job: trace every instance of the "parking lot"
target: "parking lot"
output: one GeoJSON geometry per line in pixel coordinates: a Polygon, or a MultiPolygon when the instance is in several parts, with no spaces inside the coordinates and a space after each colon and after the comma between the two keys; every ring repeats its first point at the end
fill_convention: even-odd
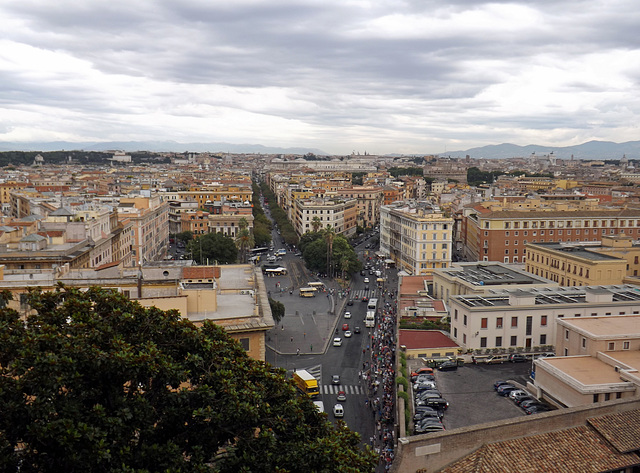
{"type": "Polygon", "coordinates": [[[460,367],[455,371],[448,371],[444,372],[435,370],[437,388],[448,402],[449,406],[443,418],[443,424],[447,430],[526,415],[514,402],[507,398],[499,396],[494,390],[493,385],[497,380],[512,380],[525,386],[527,382],[531,368],[531,362],[527,363],[508,363],[492,365],[467,365],[460,367]]]}

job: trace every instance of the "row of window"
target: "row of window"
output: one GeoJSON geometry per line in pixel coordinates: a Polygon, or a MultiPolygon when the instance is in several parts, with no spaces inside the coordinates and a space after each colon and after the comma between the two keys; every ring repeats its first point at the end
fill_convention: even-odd
{"type": "MultiPolygon", "coordinates": [[[[504,228],[506,229],[515,228],[513,229],[522,228],[552,228],[565,226],[566,228],[579,227],[619,227],[627,227],[627,222],[629,227],[640,227],[640,220],[620,220],[619,223],[615,220],[591,220],[579,221],[569,220],[567,221],[534,221],[512,222],[504,222],[504,228]]],[[[490,222],[485,222],[485,228],[489,228],[490,222]]]]}
{"type": "MultiPolygon", "coordinates": [[[[513,335],[509,337],[509,347],[516,347],[520,346],[518,343],[518,335],[513,335]]],[[[495,338],[493,347],[499,348],[504,346],[503,343],[503,336],[496,336],[495,338]]],[[[480,348],[486,348],[489,346],[487,337],[480,337],[480,348]]],[[[547,344],[547,335],[542,333],[539,337],[539,345],[542,346],[547,344]]],[[[524,346],[528,347],[532,346],[532,338],[525,338],[525,342],[524,346]]],[[[467,344],[467,335],[463,333],[463,344],[467,344]]],[[[457,338],[457,328],[454,327],[454,338],[457,338]]]]}
{"type": "MultiPolygon", "coordinates": [[[[504,317],[496,317],[495,322],[495,329],[502,329],[504,326],[504,317]]],[[[548,324],[548,315],[540,315],[540,326],[545,328],[548,324]]],[[[512,316],[510,319],[510,328],[517,328],[519,316],[512,316]]],[[[488,317],[481,317],[481,329],[488,329],[489,321],[488,317]]],[[[526,316],[527,326],[530,326],[532,323],[533,316],[526,316]]],[[[468,317],[465,313],[463,316],[463,325],[467,326],[468,321],[468,317]]],[[[458,310],[454,308],[454,320],[458,320],[458,310]]]]}

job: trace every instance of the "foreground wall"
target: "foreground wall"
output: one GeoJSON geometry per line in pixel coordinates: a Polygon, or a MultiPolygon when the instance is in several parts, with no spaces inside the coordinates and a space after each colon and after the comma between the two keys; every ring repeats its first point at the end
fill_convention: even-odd
{"type": "Polygon", "coordinates": [[[632,400],[613,401],[595,406],[583,406],[506,420],[447,431],[443,433],[433,433],[403,438],[399,438],[398,447],[393,466],[391,471],[401,473],[417,472],[424,473],[436,472],[453,462],[465,457],[484,444],[493,443],[520,437],[534,435],[572,427],[585,425],[587,418],[640,409],[640,397],[632,400]]]}

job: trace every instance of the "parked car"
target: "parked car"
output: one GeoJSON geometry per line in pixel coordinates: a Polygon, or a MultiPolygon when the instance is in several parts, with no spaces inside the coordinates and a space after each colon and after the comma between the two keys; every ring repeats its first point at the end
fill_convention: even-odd
{"type": "Polygon", "coordinates": [[[528,361],[528,359],[525,355],[521,354],[512,354],[509,356],[509,360],[511,363],[526,362],[528,361]]]}
{"type": "Polygon", "coordinates": [[[506,396],[512,391],[519,389],[513,385],[502,385],[497,389],[497,393],[501,396],[506,396]]]}
{"type": "Polygon", "coordinates": [[[414,418],[414,422],[421,420],[428,417],[441,419],[442,416],[440,412],[432,408],[424,406],[418,406],[415,411],[414,418]]]}
{"type": "Polygon", "coordinates": [[[438,421],[428,419],[424,419],[424,420],[420,422],[414,426],[414,433],[419,433],[417,434],[433,432],[444,431],[445,429],[442,423],[438,421]]]}
{"type": "Polygon", "coordinates": [[[337,396],[337,401],[342,401],[342,402],[346,401],[346,392],[343,390],[339,390],[337,396]]]}
{"type": "Polygon", "coordinates": [[[423,382],[428,381],[435,381],[435,376],[431,374],[427,374],[425,373],[412,378],[412,382],[415,383],[423,382]]]}
{"type": "Polygon", "coordinates": [[[416,383],[413,387],[414,393],[423,392],[421,391],[435,390],[437,386],[435,382],[433,381],[424,381],[426,382],[416,383]]]}
{"type": "Polygon", "coordinates": [[[510,392],[509,394],[509,398],[514,399],[518,396],[527,396],[530,394],[529,393],[521,389],[517,389],[515,390],[510,392]]]}
{"type": "Polygon", "coordinates": [[[523,401],[518,405],[523,409],[525,409],[533,405],[542,405],[542,404],[539,400],[535,399],[533,400],[527,400],[523,401]]]}
{"type": "Polygon", "coordinates": [[[529,396],[521,397],[518,398],[513,401],[519,406],[524,402],[529,401],[533,401],[538,402],[538,400],[534,397],[530,395],[529,396]]]}
{"type": "Polygon", "coordinates": [[[497,390],[499,386],[504,385],[512,385],[512,383],[508,381],[496,381],[494,384],[494,390],[497,390]]]}
{"type": "Polygon", "coordinates": [[[445,361],[438,366],[438,370],[443,371],[450,371],[457,370],[458,367],[457,362],[453,361],[445,361]]]}
{"type": "Polygon", "coordinates": [[[429,374],[433,375],[434,372],[432,368],[428,367],[422,367],[411,373],[411,377],[413,378],[419,376],[417,375],[425,374],[429,374]]]}
{"type": "Polygon", "coordinates": [[[528,407],[524,409],[525,413],[528,415],[543,412],[547,412],[551,410],[550,408],[545,405],[541,404],[533,404],[528,407]]]}
{"type": "Polygon", "coordinates": [[[445,410],[448,408],[449,404],[444,398],[428,398],[425,402],[425,406],[433,408],[437,410],[445,410]]]}
{"type": "Polygon", "coordinates": [[[425,399],[429,397],[442,397],[440,392],[435,389],[431,389],[433,390],[425,390],[414,394],[414,397],[416,400],[421,399],[425,399]]]}

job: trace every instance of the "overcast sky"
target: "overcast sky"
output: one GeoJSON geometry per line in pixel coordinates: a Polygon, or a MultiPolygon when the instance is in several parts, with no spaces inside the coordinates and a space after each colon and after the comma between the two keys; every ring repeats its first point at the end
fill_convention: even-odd
{"type": "Polygon", "coordinates": [[[0,9],[0,141],[85,141],[172,140],[180,142],[223,142],[319,148],[331,153],[436,153],[504,142],[556,146],[576,145],[593,139],[621,142],[639,139],[640,107],[640,6],[636,0],[435,1],[423,0],[1,0],[0,9]]]}

